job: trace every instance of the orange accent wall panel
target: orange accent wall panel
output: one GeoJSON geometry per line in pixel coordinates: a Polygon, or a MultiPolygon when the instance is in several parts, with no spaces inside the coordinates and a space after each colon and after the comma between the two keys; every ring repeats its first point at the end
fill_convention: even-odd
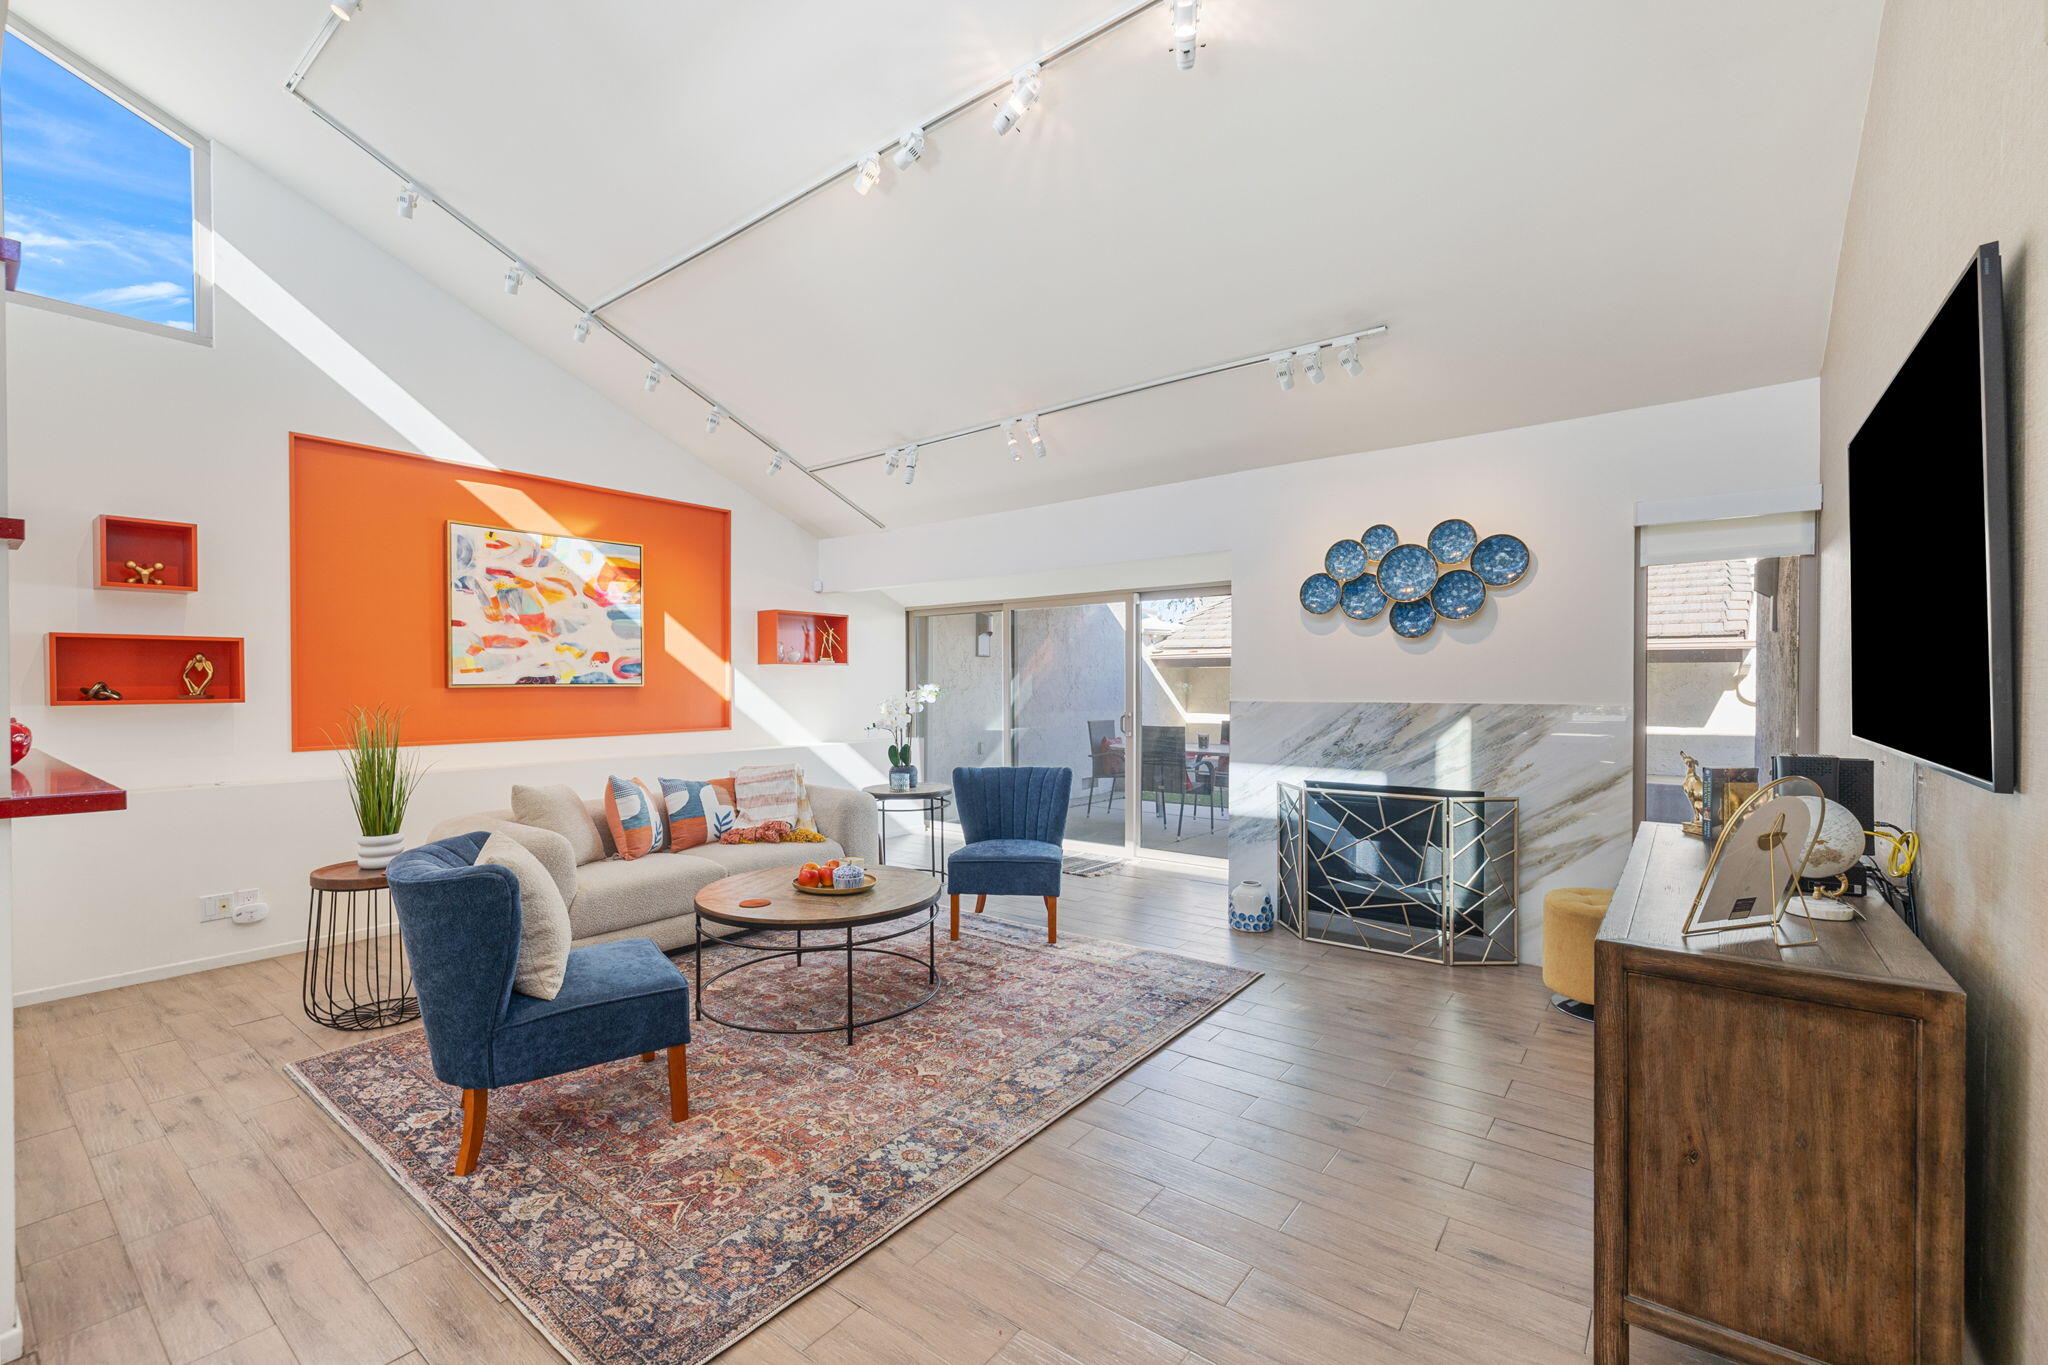
{"type": "Polygon", "coordinates": [[[403,710],[406,743],[441,744],[718,730],[731,724],[730,512],[722,509],[294,434],[291,449],[292,738],[294,750],[327,749],[350,707],[384,704],[403,710]],[[448,525],[451,521],[641,546],[644,660],[640,686],[452,686],[449,661],[448,525]]]}

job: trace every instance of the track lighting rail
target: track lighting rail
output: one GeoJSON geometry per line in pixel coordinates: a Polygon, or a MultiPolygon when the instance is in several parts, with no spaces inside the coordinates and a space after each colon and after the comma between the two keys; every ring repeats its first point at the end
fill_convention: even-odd
{"type": "MultiPolygon", "coordinates": [[[[1040,406],[1030,410],[1037,417],[1073,410],[1094,404],[1241,368],[1266,364],[1278,354],[1315,351],[1381,335],[1389,331],[1387,324],[1380,324],[1278,352],[1266,351],[1053,404],[1040,406]]],[[[1023,419],[1013,415],[976,423],[909,443],[920,448],[985,432],[1004,429],[1023,419]]],[[[812,465],[808,469],[819,473],[887,456],[904,446],[900,444],[812,465]]]]}
{"type": "Polygon", "coordinates": [[[915,140],[921,156],[924,136],[937,127],[984,106],[987,101],[1010,92],[1017,70],[1045,66],[1069,55],[1116,30],[1147,11],[1160,8],[1163,0],[1141,0],[1005,73],[991,83],[951,103],[914,124],[904,134],[841,163],[736,224],[673,257],[597,301],[592,307],[599,312],[725,245],[856,173],[867,158],[885,156],[915,140]]]}

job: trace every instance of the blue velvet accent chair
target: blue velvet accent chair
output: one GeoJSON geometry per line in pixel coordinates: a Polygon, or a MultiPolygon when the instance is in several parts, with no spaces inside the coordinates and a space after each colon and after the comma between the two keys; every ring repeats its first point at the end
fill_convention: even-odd
{"type": "Polygon", "coordinates": [[[1032,895],[1044,898],[1048,917],[1048,943],[1057,944],[1057,899],[1061,889],[1062,847],[1074,775],[1067,767],[982,767],[953,769],[953,794],[964,836],[964,846],[948,857],[948,889],[951,894],[951,939],[958,940],[961,895],[976,895],[975,913],[982,913],[988,895],[1032,895]]]}
{"type": "Polygon", "coordinates": [[[689,1118],[686,1045],[691,1037],[689,981],[649,939],[628,939],[571,949],[561,990],[552,1001],[513,992],[522,931],[519,883],[508,868],[475,863],[488,835],[473,832],[407,850],[385,871],[407,954],[435,1075],[461,1090],[464,1126],[454,1174],[471,1174],[481,1151],[490,1089],[553,1076],[636,1055],[646,1062],[666,1048],[672,1122],[689,1118]]]}

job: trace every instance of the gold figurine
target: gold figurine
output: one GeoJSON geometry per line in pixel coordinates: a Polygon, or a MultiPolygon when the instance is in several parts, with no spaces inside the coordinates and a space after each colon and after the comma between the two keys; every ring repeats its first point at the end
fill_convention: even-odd
{"type": "Polygon", "coordinates": [[[132,560],[127,562],[127,567],[136,574],[127,581],[132,584],[158,586],[164,585],[163,580],[158,576],[165,567],[164,563],[160,561],[148,566],[144,566],[132,560]]]}
{"type": "Polygon", "coordinates": [[[206,689],[215,674],[215,665],[202,653],[196,653],[181,670],[181,679],[186,687],[188,699],[202,699],[208,696],[206,689]]]}
{"type": "Polygon", "coordinates": [[[1704,796],[1704,784],[1698,761],[1688,753],[1681,751],[1680,756],[1685,765],[1686,772],[1681,785],[1694,812],[1693,819],[1680,826],[1685,834],[1695,837],[1703,837],[1703,824],[1706,807],[1704,796]]]}
{"type": "Polygon", "coordinates": [[[835,626],[827,622],[822,625],[822,635],[820,641],[820,659],[827,661],[835,661],[840,648],[841,641],[835,626]]]}

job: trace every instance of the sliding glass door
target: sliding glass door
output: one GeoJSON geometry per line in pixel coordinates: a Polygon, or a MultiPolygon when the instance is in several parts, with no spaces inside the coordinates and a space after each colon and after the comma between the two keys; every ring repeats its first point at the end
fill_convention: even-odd
{"type": "Polygon", "coordinates": [[[948,782],[954,767],[1005,764],[1066,767],[1075,775],[1067,839],[1069,857],[1114,860],[1133,856],[1210,864],[1224,857],[1228,823],[1230,598],[1226,587],[994,603],[913,612],[910,623],[910,682],[938,684],[941,699],[919,719],[919,761],[929,781],[948,782]]]}
{"type": "Polygon", "coordinates": [[[925,781],[949,785],[954,768],[1004,764],[1005,657],[1000,638],[1001,614],[993,611],[968,611],[914,615],[910,620],[911,684],[934,683],[941,689],[942,702],[919,716],[915,738],[919,764],[925,781]]]}
{"type": "Polygon", "coordinates": [[[1137,708],[1139,722],[1136,845],[1142,853],[1175,857],[1226,858],[1229,815],[1229,713],[1231,638],[1231,599],[1227,591],[1199,593],[1149,593],[1139,597],[1137,708]]]}
{"type": "Polygon", "coordinates": [[[1127,597],[1105,600],[1014,607],[1009,612],[1012,648],[1011,751],[1018,766],[1063,766],[1073,771],[1075,807],[1068,818],[1067,843],[1070,855],[1106,858],[1125,856],[1127,801],[1115,801],[1123,762],[1122,739],[1128,706],[1127,639],[1131,610],[1127,597]]]}

